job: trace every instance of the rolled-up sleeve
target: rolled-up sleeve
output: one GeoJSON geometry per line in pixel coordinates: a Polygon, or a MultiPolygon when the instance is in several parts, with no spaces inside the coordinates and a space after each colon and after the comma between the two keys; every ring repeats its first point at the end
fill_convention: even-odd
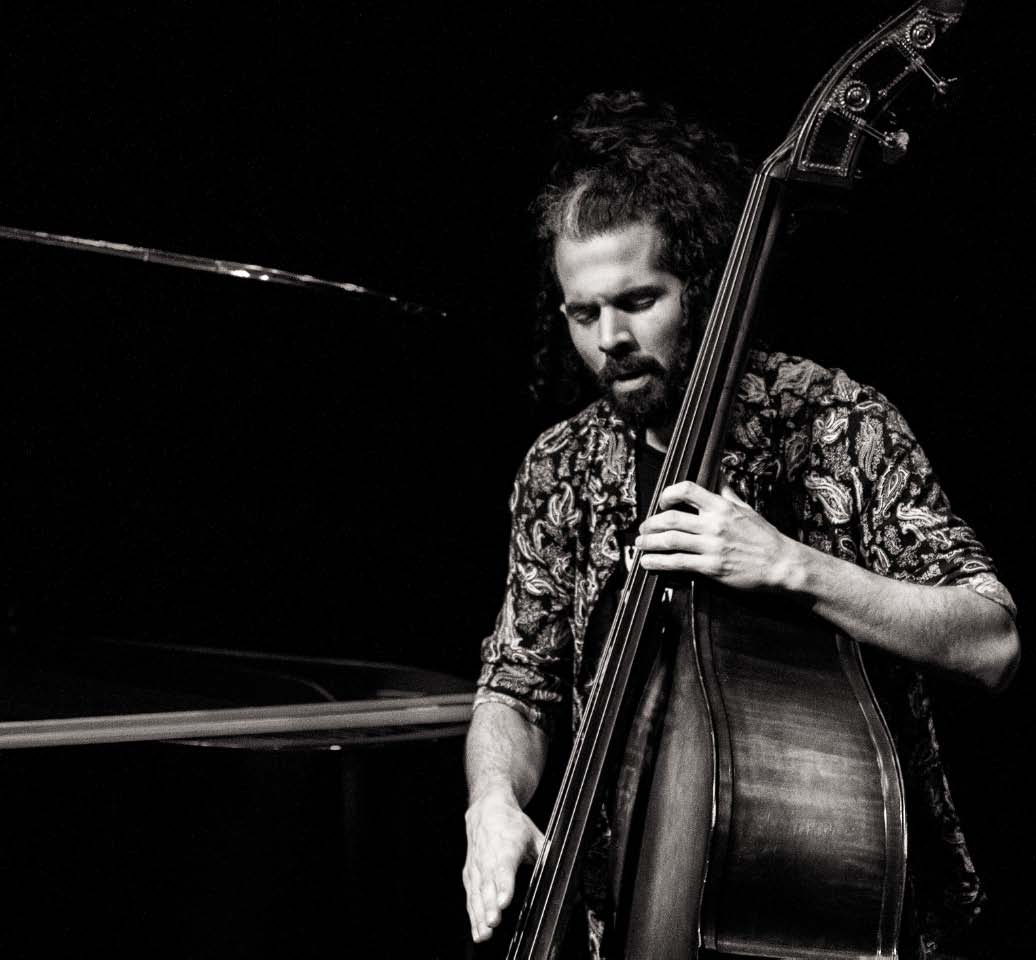
{"type": "Polygon", "coordinates": [[[926,455],[898,411],[879,395],[879,400],[858,407],[849,418],[849,448],[853,456],[854,488],[858,495],[856,520],[862,560],[868,568],[888,576],[916,583],[967,588],[1003,606],[1014,618],[1017,609],[1006,587],[999,581],[992,559],[972,528],[954,513],[926,455]]]}
{"type": "Polygon", "coordinates": [[[557,461],[541,440],[528,453],[518,474],[511,499],[511,531],[507,581],[504,599],[492,633],[481,643],[482,664],[474,706],[489,702],[502,702],[519,712],[531,723],[551,733],[571,679],[572,601],[574,588],[573,529],[579,517],[571,484],[557,476],[557,461]]]}
{"type": "Polygon", "coordinates": [[[965,587],[1004,607],[1013,617],[1017,612],[1010,594],[998,578],[995,566],[974,530],[953,513],[950,503],[918,442],[909,433],[900,435],[898,447],[873,486],[863,519],[870,527],[868,558],[875,569],[897,579],[943,586],[965,587]]]}

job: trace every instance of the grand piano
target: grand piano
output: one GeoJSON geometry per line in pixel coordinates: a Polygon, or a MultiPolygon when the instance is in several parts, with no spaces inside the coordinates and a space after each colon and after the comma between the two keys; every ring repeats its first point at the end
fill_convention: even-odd
{"type": "Polygon", "coordinates": [[[459,957],[470,953],[461,882],[464,796],[461,745],[470,710],[479,635],[490,625],[503,567],[507,509],[503,495],[480,500],[456,476],[499,470],[498,495],[510,470],[444,428],[463,416],[473,429],[486,429],[492,411],[472,412],[469,391],[488,391],[488,368],[467,371],[464,392],[441,389],[458,362],[423,314],[381,299],[255,283],[2,240],[3,283],[13,309],[4,336],[5,631],[0,676],[0,858],[15,889],[0,924],[0,947],[10,956],[94,951],[108,957],[402,956],[459,957]]]}

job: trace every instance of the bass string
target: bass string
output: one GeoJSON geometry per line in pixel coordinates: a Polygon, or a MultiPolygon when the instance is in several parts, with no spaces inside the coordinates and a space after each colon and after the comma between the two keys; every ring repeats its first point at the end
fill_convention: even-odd
{"type": "MultiPolygon", "coordinates": [[[[744,213],[741,218],[692,373],[691,383],[680,409],[674,434],[679,443],[671,443],[648,512],[654,512],[660,491],[677,479],[677,472],[686,457],[692,418],[703,416],[704,398],[713,390],[723,352],[733,324],[736,280],[741,276],[762,216],[762,196],[769,172],[759,173],[753,178],[744,213]]],[[[615,700],[623,691],[617,689],[621,671],[612,668],[613,661],[626,662],[631,657],[630,646],[635,640],[630,631],[617,630],[635,594],[637,606],[645,602],[645,594],[654,583],[640,565],[640,551],[636,551],[631,572],[621,596],[613,628],[606,644],[576,742],[593,755],[598,755],[602,719],[595,715],[613,713],[615,700]],[[591,728],[596,732],[591,749],[586,746],[586,731],[591,728]],[[606,692],[601,681],[605,676],[611,680],[606,692]]],[[[575,785],[575,764],[570,762],[566,769],[555,810],[547,835],[551,852],[558,849],[555,834],[562,832],[563,846],[569,845],[575,824],[572,817],[561,823],[564,810],[569,810],[581,800],[597,775],[591,775],[589,763],[580,764],[582,777],[575,785]],[[574,789],[578,791],[574,802],[569,798],[574,789]]],[[[554,854],[548,892],[554,887],[562,864],[561,858],[554,854]]],[[[544,888],[545,874],[540,872],[532,896],[536,899],[544,888]]]]}

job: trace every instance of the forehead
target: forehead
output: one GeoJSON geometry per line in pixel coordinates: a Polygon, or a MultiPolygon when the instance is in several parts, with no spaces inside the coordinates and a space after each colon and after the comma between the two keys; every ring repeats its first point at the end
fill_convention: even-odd
{"type": "Polygon", "coordinates": [[[651,224],[636,223],[582,239],[560,238],[555,245],[554,257],[556,272],[566,299],[586,299],[613,294],[631,286],[658,282],[670,276],[657,267],[662,238],[658,228],[651,224]]]}

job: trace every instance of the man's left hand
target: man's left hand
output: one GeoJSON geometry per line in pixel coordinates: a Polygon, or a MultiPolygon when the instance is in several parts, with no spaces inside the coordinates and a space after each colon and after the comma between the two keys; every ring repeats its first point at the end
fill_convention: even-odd
{"type": "Polygon", "coordinates": [[[796,553],[802,545],[783,534],[737,496],[729,486],[724,486],[720,494],[713,493],[690,480],[666,488],[660,496],[657,512],[642,524],[634,545],[645,553],[640,561],[645,569],[657,572],[681,572],[704,575],[730,587],[752,590],[778,590],[788,588],[794,571],[796,553]]]}

